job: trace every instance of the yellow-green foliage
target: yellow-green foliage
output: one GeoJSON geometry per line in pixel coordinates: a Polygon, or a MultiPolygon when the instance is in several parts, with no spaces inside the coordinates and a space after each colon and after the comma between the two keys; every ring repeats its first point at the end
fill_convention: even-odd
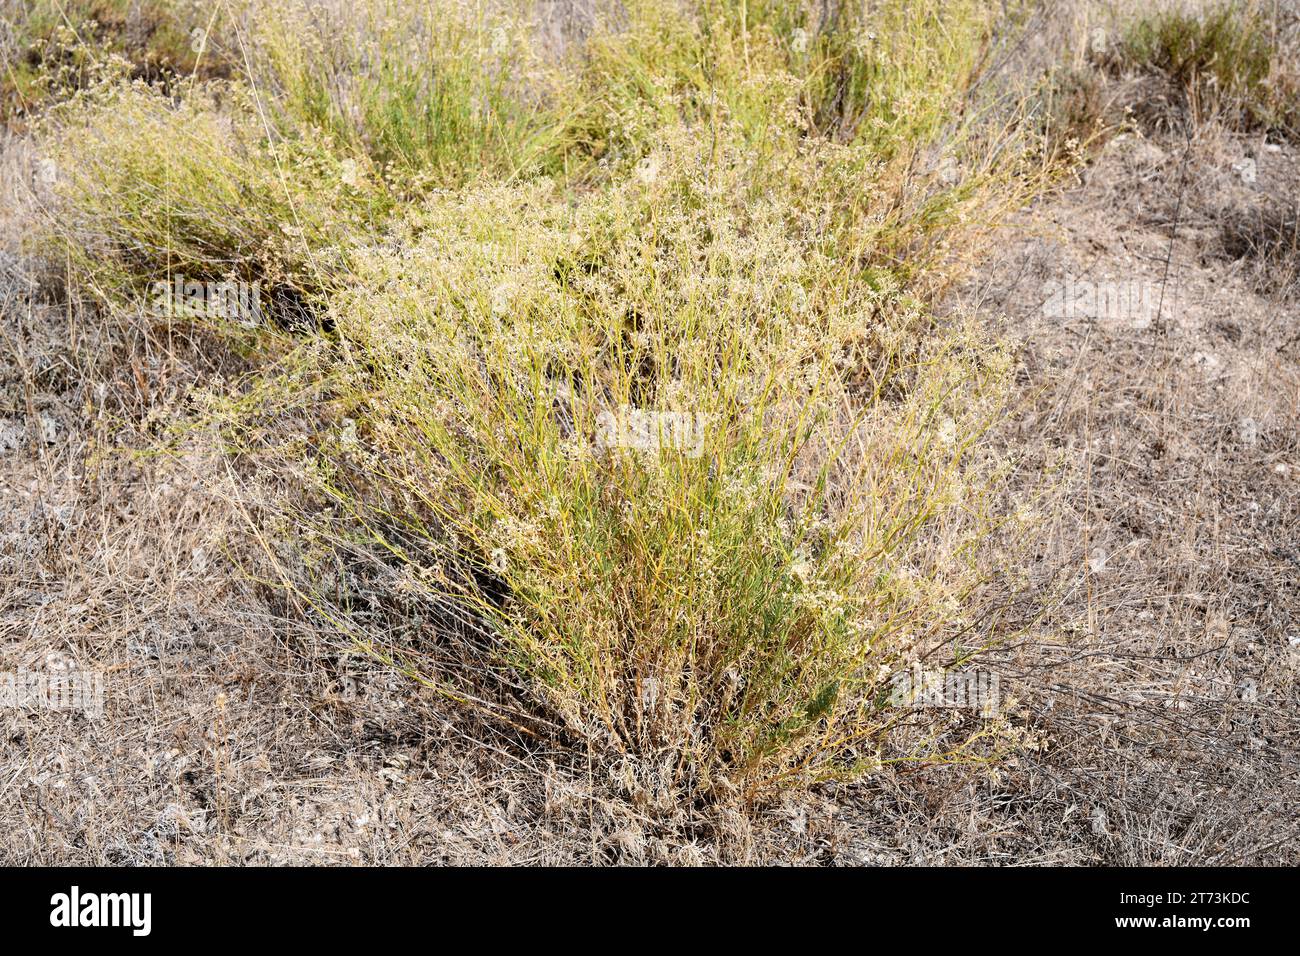
{"type": "Polygon", "coordinates": [[[837,4],[834,20],[819,20],[824,5],[705,0],[675,5],[635,1],[601,13],[584,44],[559,56],[534,49],[526,12],[450,1],[414,11],[382,0],[334,9],[270,0],[243,4],[229,25],[246,72],[228,85],[195,82],[178,100],[109,79],[53,113],[45,139],[59,160],[60,232],[91,288],[118,302],[165,274],[228,275],[309,291],[329,336],[294,356],[294,379],[318,382],[342,417],[321,420],[301,492],[327,509],[293,515],[295,546],[316,566],[362,552],[396,571],[406,592],[438,610],[420,649],[400,648],[365,627],[327,579],[284,578],[307,603],[369,650],[455,697],[551,716],[607,754],[629,754],[666,769],[683,792],[719,797],[878,766],[881,735],[899,718],[880,704],[887,670],[933,642],[977,627],[994,517],[987,486],[997,473],[977,441],[1000,407],[1008,362],[1001,349],[966,323],[934,321],[926,307],[1005,209],[1045,182],[1040,145],[1016,113],[992,113],[973,91],[1001,5],[973,0],[837,4]]]}
{"type": "Polygon", "coordinates": [[[1231,2],[1198,13],[1166,12],[1137,20],[1129,27],[1121,49],[1122,64],[1164,74],[1186,94],[1199,111],[1227,113],[1228,118],[1244,120],[1248,125],[1279,128],[1294,135],[1300,131],[1300,84],[1297,80],[1295,25],[1290,24],[1290,36],[1282,43],[1276,34],[1288,25],[1273,18],[1271,5],[1231,2]]]}
{"type": "MultiPolygon", "coordinates": [[[[508,664],[571,726],[619,750],[668,762],[677,785],[712,792],[752,792],[787,776],[808,778],[875,765],[874,738],[889,719],[879,708],[882,669],[922,641],[963,626],[964,602],[979,579],[977,544],[990,530],[979,472],[964,467],[971,443],[997,412],[1006,357],[968,330],[926,337],[920,306],[873,282],[820,226],[833,212],[812,195],[829,158],[807,153],[780,169],[756,164],[746,149],[700,145],[686,128],[662,128],[660,146],[632,178],[572,204],[554,183],[480,189],[427,203],[411,217],[409,242],[358,260],[356,280],[332,302],[350,376],[342,387],[365,452],[342,464],[332,454],[316,463],[323,487],[410,569],[410,588],[472,615],[508,664]],[[610,418],[629,408],[681,414],[684,430],[652,416],[650,441],[610,448],[610,418]],[[467,563],[491,574],[491,584],[455,569],[467,563]]],[[[431,681],[470,694],[476,683],[407,662],[431,681]]]]}
{"type": "Polygon", "coordinates": [[[508,4],[494,7],[479,3],[412,4],[388,0],[325,7],[310,0],[270,0],[249,5],[246,52],[251,79],[268,94],[265,101],[279,128],[292,133],[326,132],[357,155],[365,154],[385,172],[394,189],[408,194],[429,186],[455,184],[471,176],[510,176],[552,161],[558,123],[536,103],[546,84],[519,18],[507,15],[508,4]]]}
{"type": "Polygon", "coordinates": [[[593,154],[637,158],[649,149],[660,125],[680,118],[706,129],[725,116],[744,134],[749,148],[760,149],[805,127],[844,141],[869,143],[880,160],[963,125],[953,108],[976,76],[994,25],[993,6],[979,0],[919,0],[913,3],[848,4],[792,3],[775,0],[712,0],[683,6],[638,0],[626,4],[626,25],[600,30],[589,40],[571,98],[576,106],[570,133],[593,154]]]}
{"type": "Polygon", "coordinates": [[[138,83],[107,83],[82,94],[47,117],[58,194],[66,198],[52,227],[69,253],[85,264],[101,293],[129,294],[176,273],[199,279],[228,277],[309,291],[317,291],[345,257],[345,243],[369,232],[387,205],[370,169],[332,150],[328,141],[301,138],[271,142],[255,105],[241,88],[203,87],[178,103],[138,83]]]}

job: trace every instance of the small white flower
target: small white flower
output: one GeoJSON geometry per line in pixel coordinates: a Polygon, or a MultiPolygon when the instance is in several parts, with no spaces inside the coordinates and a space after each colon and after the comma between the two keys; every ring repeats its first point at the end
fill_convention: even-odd
{"type": "Polygon", "coordinates": [[[791,49],[793,53],[800,54],[805,53],[808,47],[809,37],[807,31],[802,28],[797,28],[792,32],[791,39],[791,49]]]}

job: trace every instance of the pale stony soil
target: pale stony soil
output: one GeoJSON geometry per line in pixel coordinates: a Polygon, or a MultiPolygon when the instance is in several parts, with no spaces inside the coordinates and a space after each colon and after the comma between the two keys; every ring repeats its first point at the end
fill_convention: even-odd
{"type": "Polygon", "coordinates": [[[322,633],[253,577],[254,536],[241,504],[250,485],[274,494],[274,481],[198,451],[177,461],[140,454],[188,404],[193,389],[236,376],[240,364],[215,342],[172,338],[165,328],[111,324],[61,298],[57,264],[35,264],[21,248],[41,191],[25,144],[4,142],[0,242],[0,671],[41,665],[49,654],[107,674],[107,714],[96,722],[73,714],[0,713],[0,859],[12,863],[502,863],[767,861],[797,863],[1228,863],[1296,861],[1300,635],[1300,324],[1293,245],[1266,257],[1250,249],[1293,218],[1300,177],[1297,149],[1202,129],[1190,147],[1174,136],[1113,140],[1084,176],[1010,223],[998,253],[955,298],[1024,343],[1019,405],[1000,439],[1025,460],[1026,488],[1050,467],[1065,499],[1045,523],[1033,592],[1018,611],[1016,637],[993,661],[1013,695],[1009,718],[1039,742],[994,771],[937,767],[881,777],[759,810],[752,820],[669,809],[589,770],[582,752],[504,735],[442,704],[322,633]],[[1044,316],[1045,284],[1066,277],[1163,282],[1170,295],[1160,323],[1044,316]]]}
{"type": "Polygon", "coordinates": [[[1295,862],[1300,760],[1296,673],[1300,660],[1300,308],[1296,295],[1295,205],[1300,174],[1296,149],[1205,128],[1190,142],[1171,136],[1153,142],[1133,133],[1110,142],[1081,185],[1028,211],[966,297],[1005,314],[1008,330],[1025,338],[1025,385],[1042,392],[1026,404],[1011,443],[1045,459],[1060,453],[1075,478],[1043,560],[1077,572],[1058,603],[1005,658],[1008,668],[1019,674],[1050,742],[1045,752],[1025,754],[1009,777],[1020,785],[1007,798],[1008,823],[1073,859],[1139,864],[1295,862]],[[1068,276],[1097,281],[1145,280],[1167,291],[1162,316],[1044,316],[1044,285],[1068,276]],[[1243,233],[1264,242],[1275,221],[1290,221],[1289,245],[1268,255],[1242,248],[1243,233]]]}

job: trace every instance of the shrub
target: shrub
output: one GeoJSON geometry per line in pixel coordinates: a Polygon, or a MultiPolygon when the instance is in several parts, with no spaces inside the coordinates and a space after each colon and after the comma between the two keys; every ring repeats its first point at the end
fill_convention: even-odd
{"type": "Polygon", "coordinates": [[[152,283],[179,274],[197,280],[229,278],[260,283],[291,298],[316,295],[346,261],[346,243],[373,232],[386,211],[386,200],[369,170],[331,148],[327,141],[302,139],[270,141],[249,93],[238,86],[204,87],[177,103],[142,84],[109,83],[93,88],[51,113],[44,123],[45,139],[57,173],[56,192],[62,199],[50,225],[60,245],[84,271],[99,294],[122,299],[146,292],[152,283]]]}
{"type": "MultiPolygon", "coordinates": [[[[926,640],[961,628],[980,574],[977,545],[993,525],[979,469],[966,467],[972,444],[999,410],[1007,357],[967,328],[926,336],[922,309],[836,254],[835,243],[811,227],[826,211],[791,202],[823,174],[824,156],[809,155],[784,172],[755,166],[748,151],[730,147],[714,158],[684,128],[652,156],[653,173],[584,197],[576,208],[550,183],[524,189],[493,186],[428,203],[413,217],[410,242],[357,260],[357,278],[333,300],[333,317],[349,360],[339,390],[358,444],[352,457],[329,451],[314,462],[324,495],[356,520],[402,573],[409,589],[471,629],[474,645],[487,648],[479,671],[428,666],[429,644],[402,664],[453,695],[485,696],[486,674],[503,672],[585,738],[664,767],[683,792],[752,795],[780,780],[815,778],[877,765],[876,738],[890,718],[880,706],[883,672],[926,640]],[[764,199],[749,194],[756,178],[766,184],[764,199]]],[[[444,652],[461,660],[465,650],[444,634],[444,652]]]]}
{"type": "MultiPolygon", "coordinates": [[[[228,441],[250,454],[301,394],[318,397],[292,414],[318,421],[311,436],[269,443],[291,466],[307,506],[284,513],[273,559],[294,551],[306,578],[281,565],[279,579],[330,625],[420,681],[512,721],[553,720],[612,760],[625,755],[663,774],[684,797],[750,800],[774,787],[880,767],[882,739],[900,717],[882,705],[889,668],[991,623],[981,589],[1000,571],[989,545],[999,520],[990,489],[1000,471],[979,443],[1004,398],[1008,355],[970,323],[936,320],[927,309],[1006,209],[1049,181],[1038,133],[979,97],[977,77],[996,21],[991,3],[880,3],[826,20],[776,4],[703,0],[675,7],[631,2],[623,19],[599,22],[582,50],[552,62],[525,49],[523,21],[446,4],[408,16],[381,2],[329,14],[286,3],[244,8],[230,27],[245,45],[245,76],[228,84],[201,83],[177,99],[141,85],[106,80],[51,114],[46,138],[59,162],[63,239],[92,289],[118,305],[161,276],[233,274],[309,295],[326,331],[249,389],[224,398],[228,441]],[[382,592],[403,621],[398,641],[370,610],[382,592]],[[342,583],[362,563],[373,570],[365,595],[342,583]]],[[[978,722],[929,754],[954,759],[989,726],[978,722]]]]}
{"type": "Polygon", "coordinates": [[[554,162],[558,122],[540,102],[548,81],[526,38],[526,25],[503,3],[489,12],[481,5],[454,3],[415,5],[385,0],[326,7],[306,0],[270,0],[248,7],[248,80],[267,94],[266,105],[281,132],[309,137],[324,132],[355,155],[366,155],[398,193],[411,196],[429,187],[455,185],[480,176],[509,177],[554,162]]]}
{"type": "Polygon", "coordinates": [[[1122,43],[1119,64],[1156,73],[1168,79],[1198,114],[1222,114],[1228,119],[1252,127],[1275,128],[1295,134],[1300,113],[1300,97],[1296,96],[1294,24],[1272,19],[1253,4],[1227,3],[1201,13],[1167,12],[1137,20],[1130,27],[1122,43]],[[1283,30],[1291,35],[1284,43],[1275,34],[1283,30]]]}

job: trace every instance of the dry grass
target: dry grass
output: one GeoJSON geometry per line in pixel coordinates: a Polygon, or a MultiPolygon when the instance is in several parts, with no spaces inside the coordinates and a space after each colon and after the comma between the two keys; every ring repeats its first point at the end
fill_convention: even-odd
{"type": "Polygon", "coordinates": [[[457,141],[421,154],[396,138],[421,100],[396,73],[382,89],[343,87],[330,61],[250,56],[260,78],[281,92],[283,144],[260,142],[258,102],[196,93],[179,127],[164,96],[106,81],[51,116],[49,131],[87,146],[63,154],[51,194],[29,142],[11,138],[1,288],[8,376],[0,381],[3,669],[36,663],[53,651],[110,674],[107,717],[5,714],[5,857],[40,862],[450,862],[1225,863],[1294,861],[1297,644],[1297,417],[1293,150],[1227,109],[1123,114],[1141,77],[1099,71],[1094,25],[1111,23],[1107,50],[1130,28],[1076,11],[1057,40],[988,51],[1000,71],[1040,73],[1045,52],[1075,72],[1022,128],[1058,162],[1093,155],[1080,184],[1041,199],[998,232],[1000,181],[971,160],[998,135],[984,118],[957,132],[939,124],[956,60],[898,46],[927,79],[920,98],[873,124],[862,91],[900,95],[835,38],[802,45],[826,70],[792,83],[754,84],[752,63],[788,52],[796,24],[752,3],[751,33],[682,34],[669,20],[629,39],[586,19],[552,48],[599,50],[579,78],[598,107],[492,132],[491,184],[467,178],[457,141]],[[159,319],[140,298],[150,280],[180,270],[201,277],[266,278],[306,302],[326,340],[159,319]],[[1001,715],[877,711],[880,667],[976,650],[1004,679],[1001,715]],[[1156,324],[1043,316],[1044,282],[1067,276],[1152,281],[1172,292],[1156,324]],[[712,412],[694,455],[586,454],[605,407],[712,412]],[[60,195],[60,256],[42,261],[16,242],[60,195]],[[897,582],[886,585],[855,556],[863,519],[897,582]],[[785,96],[808,125],[787,138],[771,110],[785,96]],[[689,67],[703,48],[722,107],[689,67]],[[840,206],[869,175],[880,204],[840,206]],[[794,282],[811,300],[803,312],[773,293],[794,282]],[[853,623],[870,619],[887,637],[855,644],[853,623]],[[278,162],[311,174],[276,191],[278,162]],[[126,116],[153,124],[150,140],[129,138],[126,116]],[[1028,539],[995,522],[1010,513],[1030,522],[1028,539]],[[865,310],[878,322],[864,339],[847,318],[865,310]],[[769,620],[771,643],[754,642],[752,620],[769,620]],[[772,468],[808,492],[766,485],[772,468]],[[953,289],[963,259],[982,266],[953,289]]]}

